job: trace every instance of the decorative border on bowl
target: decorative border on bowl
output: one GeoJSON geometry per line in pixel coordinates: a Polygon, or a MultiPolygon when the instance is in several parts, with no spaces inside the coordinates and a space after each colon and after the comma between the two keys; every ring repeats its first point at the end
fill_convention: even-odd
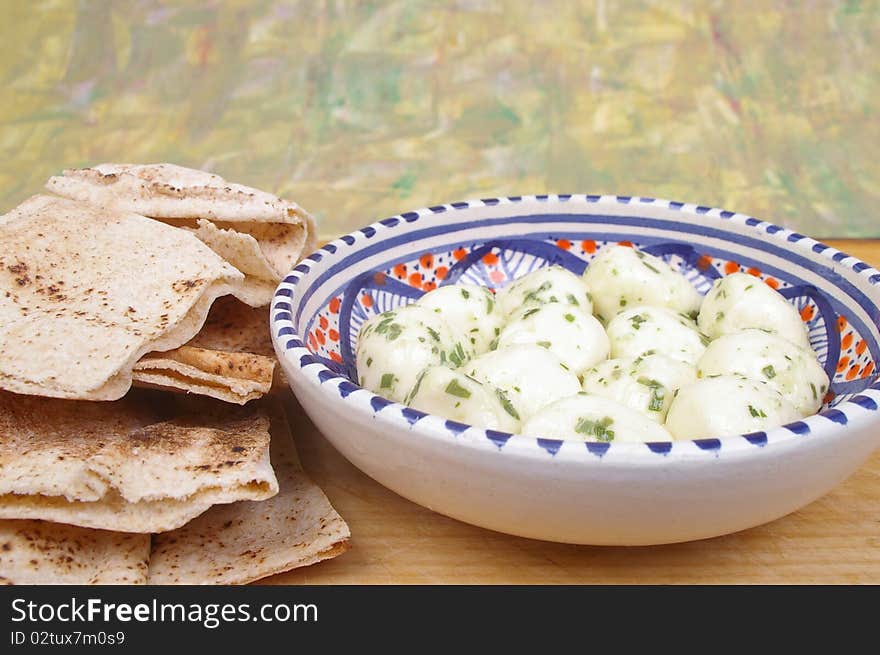
{"type": "Polygon", "coordinates": [[[504,447],[515,443],[535,445],[554,457],[565,444],[584,447],[583,452],[602,458],[611,448],[666,456],[675,451],[701,452],[717,456],[723,448],[763,447],[768,444],[807,436],[836,424],[842,427],[880,408],[880,377],[862,392],[833,408],[772,429],[734,436],[665,442],[571,442],[484,429],[434,416],[392,401],[360,387],[344,376],[333,371],[311,353],[294,327],[291,302],[294,288],[305,274],[327,254],[352,249],[358,241],[372,240],[375,236],[429,216],[473,208],[520,203],[524,200],[542,202],[584,202],[590,204],[648,204],[683,213],[693,217],[710,216],[732,221],[766,234],[777,240],[809,250],[849,269],[864,278],[871,286],[880,287],[880,272],[864,262],[814,239],[775,224],[743,214],[706,206],[641,196],[578,194],[545,194],[476,199],[426,207],[383,219],[331,241],[304,259],[285,277],[276,290],[271,307],[270,324],[273,342],[304,371],[308,368],[309,377],[323,389],[334,390],[343,400],[355,392],[367,402],[374,417],[392,418],[412,426],[426,418],[434,419],[433,423],[454,439],[466,432],[502,451],[504,447]]]}

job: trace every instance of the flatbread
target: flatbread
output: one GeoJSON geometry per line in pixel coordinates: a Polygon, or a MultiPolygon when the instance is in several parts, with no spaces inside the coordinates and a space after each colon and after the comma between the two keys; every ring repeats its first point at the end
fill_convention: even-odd
{"type": "Polygon", "coordinates": [[[259,502],[242,502],[212,508],[178,530],[153,536],[148,584],[244,584],[272,575],[334,557],[348,549],[349,528],[332,506],[323,492],[302,470],[283,409],[276,400],[271,403],[272,460],[279,482],[279,493],[271,499],[259,502]]]}
{"type": "Polygon", "coordinates": [[[243,404],[272,390],[286,389],[286,383],[277,361],[269,333],[267,309],[251,307],[230,296],[219,299],[214,303],[201,330],[189,343],[171,352],[148,354],[136,364],[133,373],[134,385],[173,391],[197,393],[236,403],[243,404]]]}
{"type": "Polygon", "coordinates": [[[231,352],[245,352],[276,358],[269,327],[269,311],[265,308],[253,308],[232,297],[228,296],[219,299],[214,303],[202,328],[187,345],[195,347],[231,352]]]}
{"type": "Polygon", "coordinates": [[[0,392],[0,519],[39,519],[114,531],[148,533],[175,529],[214,505],[246,499],[263,500],[277,494],[278,484],[269,460],[269,419],[259,412],[215,403],[198,405],[183,413],[175,399],[161,398],[140,391],[112,404],[43,399],[0,392]]]}
{"type": "Polygon", "coordinates": [[[233,403],[242,404],[265,395],[271,390],[276,359],[254,354],[220,351],[187,346],[183,346],[172,352],[148,354],[135,364],[133,372],[134,385],[143,387],[194,393],[233,403]]]}
{"type": "Polygon", "coordinates": [[[46,184],[47,189],[64,197],[134,212],[190,230],[218,254],[244,273],[247,281],[246,292],[238,296],[255,307],[269,304],[276,285],[301,257],[316,248],[316,225],[313,217],[296,204],[260,190],[229,182],[215,174],[165,163],[141,165],[104,163],[92,168],[64,170],[62,176],[53,176],[46,184]]]}
{"type": "Polygon", "coordinates": [[[32,520],[1,520],[0,525],[0,584],[67,584],[84,585],[145,584],[147,577],[150,542],[150,535],[118,533],[32,520]]]}
{"type": "Polygon", "coordinates": [[[192,235],[138,215],[49,196],[34,196],[0,219],[0,389],[50,397],[95,400],[116,400],[131,387],[131,368],[146,352],[171,350],[185,344],[199,331],[215,298],[235,292],[233,287],[243,281],[243,275],[192,235]]]}

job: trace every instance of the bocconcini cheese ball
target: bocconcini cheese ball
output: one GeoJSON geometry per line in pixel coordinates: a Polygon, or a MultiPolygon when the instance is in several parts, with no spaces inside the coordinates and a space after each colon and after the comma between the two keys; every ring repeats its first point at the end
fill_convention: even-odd
{"type": "Polygon", "coordinates": [[[444,366],[431,366],[422,371],[406,401],[408,405],[419,410],[485,429],[494,429],[514,433],[519,430],[520,422],[517,414],[510,401],[503,392],[497,389],[444,366]]]}
{"type": "Polygon", "coordinates": [[[663,307],[641,305],[626,310],[617,315],[608,324],[606,329],[610,342],[612,358],[635,358],[649,354],[661,354],[693,365],[702,355],[709,342],[708,338],[700,334],[695,323],[688,317],[663,307]]]}
{"type": "Polygon", "coordinates": [[[529,436],[578,441],[633,442],[660,442],[673,440],[671,434],[661,425],[629,407],[609,399],[581,392],[580,394],[556,401],[545,407],[523,424],[522,433],[529,436]]]}
{"type": "Polygon", "coordinates": [[[597,319],[574,306],[557,303],[549,303],[544,305],[526,308],[514,314],[509,321],[502,329],[498,339],[497,348],[530,344],[546,348],[555,355],[572,373],[579,375],[588,368],[607,358],[609,353],[609,342],[607,334],[597,319]]]}
{"type": "Polygon", "coordinates": [[[583,278],[557,265],[536,270],[516,280],[498,292],[498,302],[503,316],[509,316],[522,308],[553,302],[576,306],[586,314],[592,314],[593,308],[590,292],[583,278]]]}
{"type": "Polygon", "coordinates": [[[659,423],[663,423],[675,391],[697,380],[695,367],[684,362],[662,355],[657,354],[633,359],[611,359],[601,363],[586,372],[583,382],[583,390],[594,395],[610,399],[637,411],[659,423]]]}
{"type": "Polygon", "coordinates": [[[471,377],[500,389],[505,392],[522,420],[526,420],[546,405],[558,399],[578,393],[581,389],[579,380],[557,356],[547,349],[536,345],[515,345],[486,353],[470,361],[462,370],[471,377]]]}
{"type": "Polygon", "coordinates": [[[502,322],[502,317],[492,293],[487,287],[467,284],[457,284],[437,288],[427,293],[418,300],[417,304],[440,314],[466,348],[475,354],[480,354],[489,350],[491,342],[498,336],[502,322]]]}
{"type": "Polygon", "coordinates": [[[594,312],[606,323],[620,312],[635,305],[648,305],[665,307],[677,312],[692,314],[699,310],[702,298],[686,278],[672,268],[663,260],[630,247],[622,246],[611,246],[603,249],[588,266],[583,277],[592,294],[594,312]]]}
{"type": "Polygon", "coordinates": [[[735,273],[716,280],[704,300],[698,316],[699,329],[712,339],[751,328],[761,329],[777,335],[803,348],[810,348],[807,330],[796,308],[778,292],[756,277],[743,273],[735,273]]]}
{"type": "Polygon", "coordinates": [[[722,375],[715,377],[700,379],[696,382],[681,388],[676,393],[666,419],[666,427],[676,439],[690,439],[724,437],[768,429],[800,419],[800,415],[796,408],[772,387],[764,383],[733,375],[722,375]]]}
{"type": "Polygon", "coordinates": [[[733,374],[765,383],[773,388],[791,403],[803,417],[818,411],[829,384],[828,377],[813,351],[804,349],[777,335],[754,329],[748,329],[737,333],[721,336],[710,344],[697,364],[698,377],[733,374]]]}
{"type": "Polygon", "coordinates": [[[356,354],[358,381],[362,387],[397,402],[403,402],[416,382],[419,372],[428,366],[438,364],[460,365],[469,359],[463,347],[455,338],[452,330],[439,314],[418,305],[410,305],[377,315],[365,322],[360,329],[356,354]]]}

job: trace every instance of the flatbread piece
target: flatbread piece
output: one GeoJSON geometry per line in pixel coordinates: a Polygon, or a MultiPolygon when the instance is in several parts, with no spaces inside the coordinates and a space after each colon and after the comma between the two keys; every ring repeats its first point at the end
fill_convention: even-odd
{"type": "Polygon", "coordinates": [[[118,533],[32,520],[0,520],[0,584],[23,584],[38,585],[53,584],[100,585],[145,584],[147,577],[150,542],[150,535],[118,533]]]}
{"type": "Polygon", "coordinates": [[[171,350],[185,344],[199,331],[215,298],[231,293],[244,276],[192,235],[138,215],[48,196],[35,196],[0,218],[0,390],[52,397],[94,400],[116,400],[130,388],[132,367],[146,352],[171,350]]]}
{"type": "Polygon", "coordinates": [[[178,530],[153,536],[148,584],[244,584],[336,556],[348,549],[349,528],[332,506],[322,490],[302,471],[283,408],[278,401],[263,401],[271,406],[272,460],[279,483],[279,493],[271,499],[258,502],[241,502],[212,508],[178,530]]]}
{"type": "Polygon", "coordinates": [[[246,499],[263,500],[277,494],[278,484],[269,460],[269,420],[259,412],[216,403],[200,405],[197,412],[181,412],[174,400],[159,399],[145,392],[133,392],[120,402],[100,403],[42,399],[0,392],[0,519],[39,519],[114,531],[147,533],[176,529],[214,505],[246,499]]]}

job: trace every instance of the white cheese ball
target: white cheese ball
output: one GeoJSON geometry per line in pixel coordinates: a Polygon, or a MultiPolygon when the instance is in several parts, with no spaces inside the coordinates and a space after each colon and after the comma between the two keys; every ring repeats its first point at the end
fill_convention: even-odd
{"type": "Polygon", "coordinates": [[[795,306],[787,301],[783,296],[756,277],[743,273],[735,273],[715,281],[703,302],[698,318],[698,324],[701,331],[712,339],[750,328],[761,329],[780,336],[801,347],[810,348],[807,330],[795,306]]]}
{"type": "Polygon", "coordinates": [[[574,374],[579,375],[588,368],[607,358],[609,353],[609,341],[604,329],[597,319],[574,306],[557,303],[549,303],[544,305],[526,308],[515,314],[502,330],[498,339],[497,348],[529,344],[544,347],[558,357],[574,374]]]}
{"type": "Polygon", "coordinates": [[[828,377],[813,351],[799,347],[779,336],[755,329],[749,329],[737,333],[721,336],[710,344],[697,364],[698,377],[733,374],[766,383],[781,394],[804,416],[818,412],[829,383],[828,377]]]}
{"type": "Polygon", "coordinates": [[[625,310],[608,323],[607,330],[613,358],[635,358],[649,354],[661,354],[693,365],[702,355],[709,342],[707,338],[700,334],[695,323],[687,317],[666,308],[642,305],[625,310]]]}
{"type": "Polygon", "coordinates": [[[491,342],[498,336],[502,322],[502,318],[492,293],[487,287],[467,284],[460,284],[440,287],[427,293],[418,300],[417,304],[440,314],[453,331],[457,339],[470,351],[475,354],[480,354],[489,350],[491,342]]]}
{"type": "Polygon", "coordinates": [[[555,265],[536,270],[516,280],[498,292],[498,302],[503,316],[509,316],[521,308],[553,302],[576,306],[587,314],[592,314],[593,307],[589,290],[582,278],[560,266],[555,265]]]}
{"type": "Polygon", "coordinates": [[[464,363],[467,359],[463,347],[456,340],[451,329],[441,317],[433,311],[417,305],[410,305],[372,317],[361,326],[356,351],[356,363],[359,383],[362,387],[397,402],[403,402],[415,383],[420,371],[430,365],[450,363],[450,359],[464,363]]]}
{"type": "Polygon", "coordinates": [[[522,420],[526,420],[542,408],[555,400],[575,394],[581,390],[578,378],[548,349],[535,345],[516,345],[489,352],[470,361],[462,370],[469,376],[503,390],[512,402],[522,420]]]}
{"type": "Polygon", "coordinates": [[[520,422],[515,411],[503,392],[444,366],[432,366],[424,370],[420,375],[407,400],[407,404],[416,409],[456,421],[485,429],[495,429],[515,433],[519,430],[520,422]]]}
{"type": "Polygon", "coordinates": [[[674,311],[689,314],[695,313],[700,308],[701,296],[685,277],[673,269],[663,260],[630,247],[614,246],[603,249],[589,265],[583,276],[592,294],[595,313],[605,322],[610,321],[619,312],[635,305],[646,305],[666,307],[674,311]]]}
{"type": "Polygon", "coordinates": [[[647,442],[671,441],[672,437],[666,429],[633,409],[609,399],[583,393],[557,401],[545,407],[525,423],[522,428],[522,433],[530,436],[556,439],[582,441],[647,442]]]}
{"type": "Polygon", "coordinates": [[[794,406],[769,385],[738,376],[723,375],[717,377],[705,378],[678,390],[667,415],[666,428],[678,439],[718,438],[769,429],[799,419],[800,415],[794,406]]]}
{"type": "Polygon", "coordinates": [[[589,393],[616,401],[641,413],[659,423],[663,423],[675,391],[681,387],[696,381],[696,370],[692,365],[663,355],[652,355],[635,359],[610,359],[587,371],[584,377],[583,390],[589,393]]]}

